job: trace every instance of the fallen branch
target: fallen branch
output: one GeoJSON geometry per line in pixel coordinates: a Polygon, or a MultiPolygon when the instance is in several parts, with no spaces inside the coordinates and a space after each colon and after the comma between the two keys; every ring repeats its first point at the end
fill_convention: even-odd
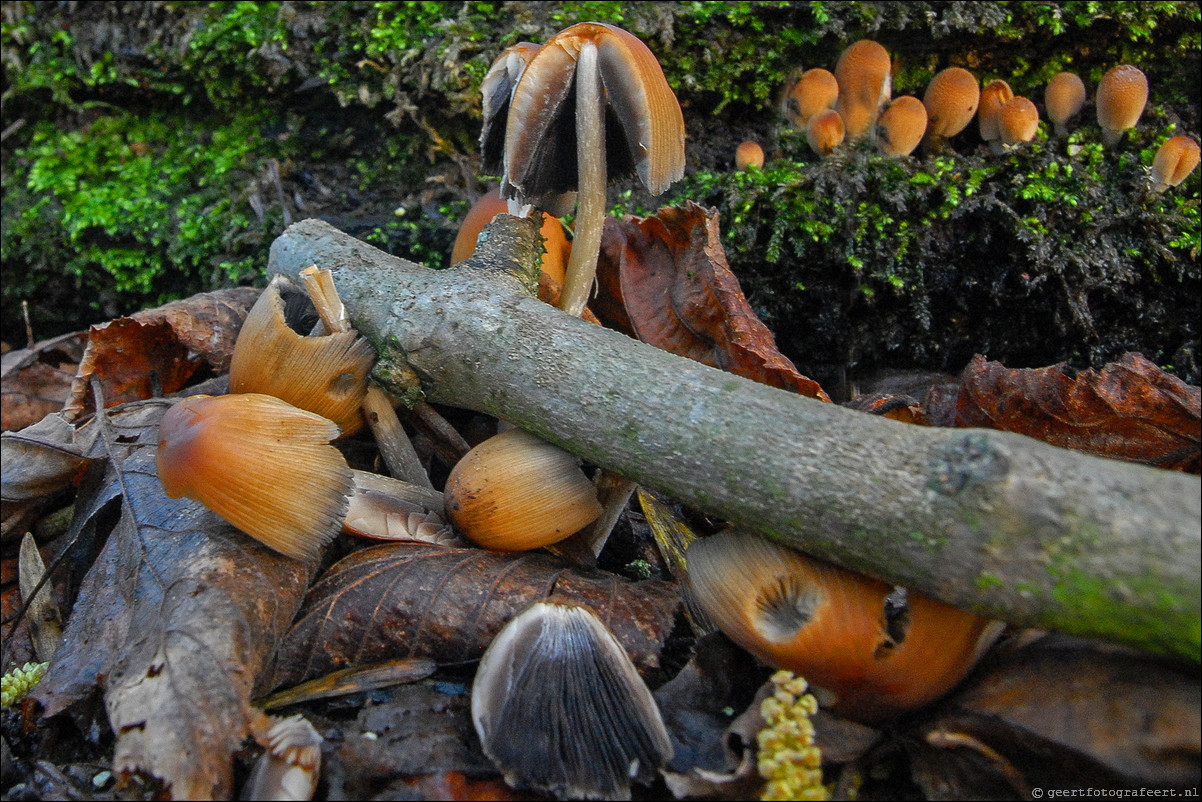
{"type": "Polygon", "coordinates": [[[758,384],[664,352],[556,310],[531,296],[538,247],[533,222],[503,217],[486,230],[476,257],[451,270],[435,271],[388,255],[317,220],[292,225],[271,247],[271,268],[291,275],[313,263],[332,271],[354,326],[374,343],[382,357],[377,372],[394,392],[414,392],[413,375],[429,400],[502,417],[628,478],[825,560],[924,592],[947,603],[1016,624],[1054,628],[1198,660],[1200,655],[1200,478],[1084,455],[1013,434],[990,430],[919,427],[870,416],[758,384]]]}

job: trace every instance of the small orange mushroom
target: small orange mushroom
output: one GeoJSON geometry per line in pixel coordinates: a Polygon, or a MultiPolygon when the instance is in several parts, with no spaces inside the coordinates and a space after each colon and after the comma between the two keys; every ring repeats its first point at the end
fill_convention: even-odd
{"type": "MultiPolygon", "coordinates": [[[[481,196],[463,219],[452,250],[451,264],[456,264],[468,258],[474,253],[478,237],[483,228],[499,214],[508,212],[508,201],[502,200],[499,187],[481,196]]],[[[571,249],[563,231],[563,227],[558,219],[545,213],[540,233],[544,239],[544,252],[541,266],[546,282],[540,278],[539,296],[543,298],[545,283],[554,286],[556,295],[563,283],[566,262],[571,249]]],[[[546,287],[547,291],[551,292],[551,287],[546,287]]]]}
{"type": "Polygon", "coordinates": [[[807,141],[812,150],[823,157],[829,156],[833,150],[843,142],[845,137],[845,129],[843,121],[839,113],[834,110],[827,110],[814,115],[806,126],[806,135],[807,141]]]}
{"type": "Polygon", "coordinates": [[[876,122],[880,111],[891,97],[891,62],[887,50],[875,41],[864,39],[851,44],[839,57],[834,73],[838,83],[839,95],[834,108],[841,116],[848,140],[856,140],[869,134],[876,122]]]}
{"type": "Polygon", "coordinates": [[[481,83],[483,124],[480,138],[483,170],[488,173],[498,175],[503,172],[504,142],[508,112],[512,94],[526,67],[541,47],[531,42],[520,42],[505,49],[493,62],[481,83]]]}
{"type": "Polygon", "coordinates": [[[1137,124],[1148,99],[1148,82],[1143,72],[1133,65],[1124,64],[1114,67],[1105,74],[1098,87],[1096,99],[1097,120],[1102,130],[1103,143],[1108,147],[1116,146],[1126,131],[1137,124]]]}
{"type": "Polygon", "coordinates": [[[1199,164],[1200,158],[1199,144],[1190,138],[1183,136],[1176,136],[1165,141],[1156,153],[1151,170],[1154,192],[1162,192],[1171,186],[1176,187],[1185,180],[1199,164]]]}
{"type": "Polygon", "coordinates": [[[815,114],[834,107],[839,97],[839,84],[834,74],[822,68],[814,68],[804,72],[788,93],[786,105],[786,114],[793,126],[804,130],[809,121],[815,114]]]}
{"type": "Polygon", "coordinates": [[[1060,72],[1050,79],[1045,90],[1045,105],[1047,116],[1053,124],[1055,136],[1066,136],[1069,132],[1068,121],[1078,113],[1086,102],[1086,88],[1081,78],[1073,72],[1060,72]]]}
{"type": "Polygon", "coordinates": [[[735,161],[738,170],[746,170],[752,167],[758,169],[763,167],[764,159],[764,154],[760,145],[753,141],[748,140],[741,143],[736,150],[735,161]]]}
{"type": "Polygon", "coordinates": [[[927,113],[924,105],[917,98],[910,96],[904,96],[894,99],[878,119],[877,144],[882,152],[891,156],[906,156],[913,152],[923,138],[927,125],[927,113]]]}
{"type": "Polygon", "coordinates": [[[936,74],[927,87],[923,100],[928,116],[928,122],[926,139],[931,149],[938,149],[949,138],[961,132],[971,121],[978,107],[981,92],[976,79],[968,70],[958,67],[950,67],[936,74]]]}
{"type": "Polygon", "coordinates": [[[981,137],[996,152],[1000,149],[996,146],[1001,137],[999,119],[1002,106],[1014,97],[1011,87],[1003,80],[993,80],[981,90],[979,102],[978,117],[978,124],[981,137]]]}
{"type": "Polygon", "coordinates": [[[1017,96],[1006,102],[1002,107],[999,114],[999,126],[1000,140],[1005,147],[1010,148],[1022,143],[1029,142],[1033,139],[1038,129],[1039,117],[1038,111],[1034,103],[1025,97],[1017,96]]]}

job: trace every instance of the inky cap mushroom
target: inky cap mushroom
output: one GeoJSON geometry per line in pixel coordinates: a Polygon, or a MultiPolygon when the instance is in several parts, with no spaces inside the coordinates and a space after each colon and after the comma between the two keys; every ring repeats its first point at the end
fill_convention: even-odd
{"type": "Polygon", "coordinates": [[[286,321],[281,289],[289,280],[277,275],[266,288],[248,314],[235,344],[230,367],[230,393],[260,393],[272,396],[331,420],[347,435],[362,427],[363,419],[360,411],[367,389],[367,378],[376,358],[375,350],[353,330],[320,336],[304,336],[292,330],[286,321]]]}
{"type": "Polygon", "coordinates": [[[171,406],[160,422],[157,469],[164,490],[170,498],[187,497],[202,504],[229,523],[273,549],[296,559],[316,560],[322,546],[341,532],[353,483],[351,471],[341,453],[328,443],[340,433],[332,421],[268,395],[248,393],[222,396],[191,396],[171,406]]]}
{"type": "Polygon", "coordinates": [[[827,110],[814,115],[806,126],[806,140],[813,151],[823,157],[829,156],[835,148],[843,143],[845,136],[845,126],[840,114],[835,110],[827,110]]]}
{"type": "Polygon", "coordinates": [[[529,42],[520,42],[505,49],[492,63],[481,84],[483,124],[480,140],[482,159],[482,169],[488,174],[499,175],[503,172],[504,144],[506,124],[511,96],[527,65],[538,51],[540,46],[529,42]]]}
{"type": "Polygon", "coordinates": [[[827,70],[818,67],[804,72],[790,89],[786,99],[786,115],[794,127],[804,130],[810,118],[820,112],[834,107],[839,97],[839,84],[834,74],[827,70]]]}
{"type": "Polygon", "coordinates": [[[1002,106],[1014,97],[1012,90],[1008,83],[1003,80],[993,80],[980,91],[978,115],[978,122],[981,138],[986,142],[991,144],[998,141],[1001,135],[999,118],[1002,106]]]}
{"type": "Polygon", "coordinates": [[[1005,147],[1013,147],[1021,143],[1030,142],[1038,131],[1039,115],[1035,104],[1025,97],[1018,96],[1011,99],[1004,104],[1000,110],[998,119],[1000,140],[1005,147]]]}
{"type": "Polygon", "coordinates": [[[869,134],[875,124],[880,111],[891,97],[891,63],[889,55],[885,48],[876,42],[865,39],[856,42],[843,51],[838,60],[834,73],[837,80],[839,93],[835,108],[841,116],[848,140],[856,140],[869,134]]]}
{"type": "Polygon", "coordinates": [[[1145,74],[1135,66],[1125,64],[1116,66],[1107,72],[1099,84],[1096,97],[1097,120],[1102,130],[1103,143],[1108,147],[1114,147],[1121,139],[1124,133],[1138,123],[1148,98],[1148,84],[1145,74]]]}
{"type": "Polygon", "coordinates": [[[644,784],[655,780],[658,768],[672,757],[673,749],[655,701],[618,640],[588,608],[547,602],[535,604],[506,624],[486,650],[478,666],[472,690],[472,719],[484,751],[512,787],[535,789],[561,798],[630,799],[632,779],[644,784]]]}
{"type": "Polygon", "coordinates": [[[749,140],[743,142],[737,147],[735,156],[736,168],[740,170],[746,170],[753,167],[758,169],[763,167],[764,159],[764,154],[762,148],[758,143],[749,140]]]}
{"type": "Polygon", "coordinates": [[[926,89],[923,100],[928,116],[927,141],[934,148],[962,131],[970,122],[977,110],[980,96],[980,91],[977,81],[970,71],[958,67],[950,67],[935,75],[926,89]]]}
{"type": "Polygon", "coordinates": [[[878,120],[877,143],[882,152],[891,156],[906,156],[913,152],[924,136],[927,124],[927,116],[925,106],[916,97],[902,96],[892,101],[882,114],[878,120]]]}
{"type": "Polygon", "coordinates": [[[591,290],[606,209],[606,181],[634,173],[648,190],[657,196],[684,175],[684,125],[680,107],[653,54],[637,37],[615,26],[592,22],[577,24],[558,33],[543,44],[527,66],[512,95],[506,128],[502,194],[562,216],[567,212],[564,193],[579,190],[574,242],[559,307],[579,317],[591,290]]]}
{"type": "Polygon", "coordinates": [[[1048,118],[1053,123],[1056,136],[1066,136],[1069,132],[1068,121],[1080,111],[1086,100],[1086,88],[1081,78],[1073,72],[1060,72],[1050,79],[1045,90],[1045,107],[1048,118]]]}
{"type": "Polygon", "coordinates": [[[1154,192],[1162,192],[1171,186],[1179,186],[1199,164],[1200,156],[1199,144],[1190,138],[1183,136],[1176,136],[1165,141],[1156,153],[1151,169],[1154,192]]]}

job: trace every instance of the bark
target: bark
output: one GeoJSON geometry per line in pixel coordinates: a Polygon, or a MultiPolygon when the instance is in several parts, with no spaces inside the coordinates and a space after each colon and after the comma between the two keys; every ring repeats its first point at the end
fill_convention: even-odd
{"type": "Polygon", "coordinates": [[[504,217],[486,229],[476,256],[452,270],[434,271],[383,253],[317,220],[294,224],[272,245],[271,268],[292,275],[312,263],[331,269],[352,321],[382,354],[376,374],[399,390],[414,374],[429,401],[479,410],[513,422],[595,463],[693,506],[836,564],[929,594],[950,604],[1019,625],[1054,628],[1198,660],[1200,633],[1200,480],[1193,476],[1083,455],[1013,434],[983,429],[942,429],[913,426],[855,412],[758,384],[664,352],[556,310],[530,296],[537,252],[534,223],[504,217]]]}

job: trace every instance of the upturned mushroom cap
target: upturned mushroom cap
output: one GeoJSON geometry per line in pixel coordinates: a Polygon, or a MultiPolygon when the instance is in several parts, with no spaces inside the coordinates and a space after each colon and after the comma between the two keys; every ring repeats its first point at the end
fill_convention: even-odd
{"type": "Polygon", "coordinates": [[[165,493],[172,498],[185,496],[206,506],[223,519],[273,549],[296,559],[316,560],[322,546],[341,531],[353,485],[351,472],[342,454],[328,443],[340,433],[334,422],[268,395],[248,393],[222,396],[191,396],[170,407],[160,423],[156,468],[165,493]]]}
{"type": "Polygon", "coordinates": [[[1011,99],[1004,104],[1000,110],[998,121],[1000,138],[1004,145],[1011,147],[1020,143],[1029,142],[1033,139],[1038,129],[1039,115],[1036,106],[1029,99],[1019,96],[1011,99]]]}
{"type": "Polygon", "coordinates": [[[917,98],[910,96],[903,96],[893,100],[878,119],[877,145],[884,154],[897,157],[909,155],[918,145],[924,136],[927,124],[927,115],[925,107],[917,98]]]}
{"type": "Polygon", "coordinates": [[[834,107],[839,97],[839,85],[834,74],[827,70],[818,67],[804,72],[789,91],[786,104],[786,114],[793,125],[803,130],[811,117],[820,112],[834,107]]]}
{"type": "Polygon", "coordinates": [[[870,132],[882,107],[889,101],[891,94],[891,63],[889,55],[885,48],[876,42],[865,39],[853,43],[840,55],[834,72],[838,85],[839,93],[835,108],[843,120],[847,138],[851,140],[859,139],[870,132]]]}
{"type": "Polygon", "coordinates": [[[1067,125],[1069,120],[1079,112],[1085,103],[1087,94],[1085,85],[1079,76],[1071,72],[1060,72],[1050,79],[1045,90],[1045,107],[1048,118],[1053,124],[1057,135],[1065,135],[1068,131],[1067,125]]]}
{"type": "Polygon", "coordinates": [[[839,696],[835,710],[846,717],[869,721],[925,705],[950,689],[969,671],[979,653],[978,646],[988,622],[915,593],[907,593],[900,608],[893,606],[899,595],[886,583],[820,563],[751,533],[727,532],[692,542],[686,552],[687,580],[696,602],[728,637],[769,665],[790,670],[839,696]]]}
{"type": "Polygon", "coordinates": [[[834,110],[827,110],[814,115],[806,126],[806,140],[813,151],[823,157],[827,156],[845,140],[845,129],[843,121],[839,113],[834,110]]]}
{"type": "MultiPolygon", "coordinates": [[[[499,214],[508,213],[508,204],[501,196],[500,188],[496,188],[481,196],[469,211],[462,222],[453,246],[450,264],[456,264],[468,258],[474,253],[479,235],[483,228],[499,214]]],[[[542,272],[556,285],[562,285],[567,256],[570,246],[563,232],[563,227],[557,218],[545,213],[540,233],[544,239],[544,252],[541,265],[542,272]]]]}
{"type": "Polygon", "coordinates": [[[531,59],[511,96],[505,139],[505,176],[510,188],[502,187],[503,197],[516,197],[561,217],[569,211],[563,196],[577,188],[577,164],[574,79],[577,57],[584,42],[591,41],[597,46],[599,68],[607,106],[605,114],[605,156],[610,180],[635,173],[650,193],[659,195],[684,175],[684,125],[681,109],[654,55],[639,38],[610,24],[591,22],[574,25],[551,37],[531,59]]]}
{"type": "Polygon", "coordinates": [[[949,138],[961,132],[970,122],[978,107],[980,91],[976,78],[968,70],[958,67],[950,67],[935,75],[929,84],[924,95],[923,102],[928,114],[928,133],[936,137],[949,138]]]}
{"type": "Polygon", "coordinates": [[[506,624],[482,656],[472,688],[472,720],[485,753],[512,786],[537,790],[568,799],[630,799],[632,779],[644,783],[655,781],[659,767],[672,758],[673,749],[656,702],[618,640],[588,608],[546,602],[535,604],[506,624]]]}
{"type": "Polygon", "coordinates": [[[760,145],[753,141],[744,141],[737,147],[735,158],[737,170],[747,170],[749,167],[762,168],[764,161],[764,154],[760,145]]]}
{"type": "Polygon", "coordinates": [[[500,175],[503,170],[504,144],[507,118],[511,96],[527,65],[538,51],[540,46],[529,42],[520,42],[505,49],[492,63],[481,84],[483,123],[480,139],[482,159],[482,169],[489,174],[500,175]]]}
{"type": "Polygon", "coordinates": [[[1165,141],[1156,153],[1151,170],[1154,191],[1161,192],[1171,186],[1179,186],[1199,164],[1200,156],[1199,144],[1190,138],[1183,136],[1176,136],[1165,141]]]}
{"type": "Polygon", "coordinates": [[[1003,80],[993,80],[981,90],[979,104],[978,121],[981,138],[988,143],[999,139],[1001,135],[999,123],[999,119],[1002,106],[1014,97],[1011,87],[1003,80]]]}
{"type": "Polygon", "coordinates": [[[1097,120],[1103,131],[1103,141],[1110,148],[1121,139],[1123,133],[1137,124],[1148,99],[1148,84],[1145,74],[1133,65],[1124,64],[1116,66],[1107,72],[1099,84],[1096,97],[1097,120]]]}
{"type": "Polygon", "coordinates": [[[280,291],[287,279],[278,275],[262,293],[243,323],[232,356],[229,376],[231,393],[261,393],[279,398],[294,406],[332,420],[344,434],[351,434],[363,425],[360,409],[367,389],[367,378],[376,358],[374,348],[354,330],[320,336],[302,336],[290,328],[285,319],[285,308],[280,291]]]}

